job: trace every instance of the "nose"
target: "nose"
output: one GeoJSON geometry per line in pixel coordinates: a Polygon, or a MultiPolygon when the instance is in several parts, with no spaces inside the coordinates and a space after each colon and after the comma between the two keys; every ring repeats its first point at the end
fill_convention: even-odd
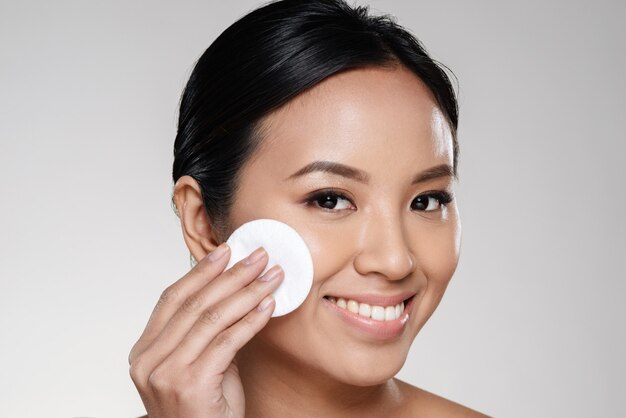
{"type": "Polygon", "coordinates": [[[388,280],[400,280],[411,274],[416,267],[415,258],[406,236],[401,220],[388,216],[372,218],[361,228],[359,239],[358,252],[354,259],[354,266],[357,272],[363,275],[379,274],[383,276],[388,280]]]}

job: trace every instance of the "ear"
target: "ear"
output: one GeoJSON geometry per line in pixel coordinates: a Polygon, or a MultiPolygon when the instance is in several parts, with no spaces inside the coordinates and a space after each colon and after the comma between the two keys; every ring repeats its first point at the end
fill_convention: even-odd
{"type": "Polygon", "coordinates": [[[173,196],[180,219],[183,234],[185,242],[192,256],[199,261],[219,245],[210,221],[206,213],[199,184],[191,177],[186,175],[179,178],[175,184],[173,196]]]}

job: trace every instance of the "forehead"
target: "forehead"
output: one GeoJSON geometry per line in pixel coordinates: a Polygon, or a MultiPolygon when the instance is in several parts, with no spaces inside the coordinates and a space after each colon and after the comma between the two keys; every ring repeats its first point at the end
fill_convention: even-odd
{"type": "Polygon", "coordinates": [[[292,173],[313,160],[338,161],[372,173],[376,177],[376,172],[392,174],[391,166],[399,172],[410,170],[411,177],[417,171],[442,163],[452,164],[452,136],[447,122],[430,91],[421,80],[406,68],[399,66],[395,68],[361,68],[340,73],[330,77],[268,115],[262,123],[263,142],[249,164],[277,174],[292,173]]]}

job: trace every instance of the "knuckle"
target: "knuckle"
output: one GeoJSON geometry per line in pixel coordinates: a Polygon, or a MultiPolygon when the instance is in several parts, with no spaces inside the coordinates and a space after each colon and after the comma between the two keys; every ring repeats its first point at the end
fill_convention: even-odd
{"type": "Polygon", "coordinates": [[[229,274],[233,276],[238,276],[244,274],[244,271],[245,273],[247,269],[246,267],[243,263],[243,261],[238,261],[240,262],[235,263],[233,267],[229,270],[229,274]]]}
{"type": "Polygon", "coordinates": [[[201,297],[197,295],[193,295],[185,299],[185,300],[182,305],[181,308],[184,312],[189,313],[191,314],[196,313],[201,309],[203,302],[201,297]]]}
{"type": "Polygon", "coordinates": [[[129,368],[129,373],[132,380],[135,384],[139,384],[143,383],[143,378],[146,374],[145,371],[144,362],[140,356],[130,363],[129,368]]]}
{"type": "Polygon", "coordinates": [[[170,378],[168,373],[161,367],[157,367],[148,377],[148,385],[153,389],[160,392],[171,392],[175,386],[170,378]]]}
{"type": "Polygon", "coordinates": [[[178,300],[179,295],[179,291],[177,287],[173,285],[168,287],[161,293],[161,294],[157,303],[157,306],[174,303],[178,300]]]}
{"type": "Polygon", "coordinates": [[[209,325],[213,325],[220,321],[222,317],[222,313],[218,310],[217,309],[209,308],[203,312],[199,318],[199,322],[209,325]]]}
{"type": "Polygon", "coordinates": [[[243,317],[242,321],[246,326],[251,327],[255,325],[256,325],[257,320],[257,316],[248,314],[243,317]]]}
{"type": "Polygon", "coordinates": [[[128,362],[129,366],[136,362],[142,357],[142,353],[144,352],[147,344],[146,343],[143,338],[141,338],[135,342],[130,351],[128,357],[128,362]]]}
{"type": "Polygon", "coordinates": [[[128,361],[129,366],[132,365],[133,361],[135,358],[135,352],[137,345],[138,344],[135,344],[129,353],[127,361],[128,361]]]}
{"type": "Polygon", "coordinates": [[[215,337],[215,346],[219,349],[221,350],[226,349],[231,349],[234,345],[234,337],[231,332],[226,331],[219,334],[219,335],[215,337]]]}

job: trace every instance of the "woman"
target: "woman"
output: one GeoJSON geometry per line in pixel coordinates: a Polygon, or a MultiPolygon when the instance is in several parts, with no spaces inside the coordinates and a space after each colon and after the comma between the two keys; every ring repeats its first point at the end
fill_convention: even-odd
{"type": "Polygon", "coordinates": [[[182,96],[175,149],[173,201],[180,217],[184,239],[197,265],[163,293],[145,330],[129,354],[130,373],[150,417],[206,417],[485,416],[396,379],[415,336],[436,308],[458,264],[461,227],[452,189],[457,167],[457,104],[450,80],[413,37],[390,18],[369,16],[366,7],[352,8],[341,0],[303,1],[288,0],[270,3],[245,16],[224,31],[199,59],[182,96]],[[283,278],[278,265],[256,280],[267,264],[267,255],[261,247],[228,271],[229,247],[223,243],[235,228],[259,217],[279,220],[295,228],[307,243],[314,261],[314,283],[306,300],[295,312],[269,320],[275,305],[271,295],[283,278]],[[372,313],[382,311],[399,313],[383,318],[372,313]]]}

